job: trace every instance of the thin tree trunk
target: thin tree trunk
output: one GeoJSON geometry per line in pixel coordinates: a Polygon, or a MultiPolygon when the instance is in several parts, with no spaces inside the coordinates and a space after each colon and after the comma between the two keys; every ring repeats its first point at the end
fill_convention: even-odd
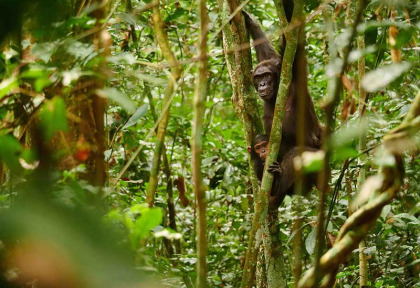
{"type": "MultiPolygon", "coordinates": [[[[255,90],[252,79],[252,66],[250,48],[245,46],[249,43],[249,36],[246,30],[244,20],[238,6],[239,1],[233,0],[219,0],[219,11],[223,24],[223,46],[226,62],[232,85],[233,90],[232,103],[238,117],[242,122],[247,146],[251,146],[252,141],[256,135],[262,133],[263,129],[259,113],[255,90]]],[[[261,240],[261,234],[256,235],[255,231],[249,234],[248,251],[247,249],[242,282],[243,287],[251,287],[255,280],[255,271],[257,260],[257,256],[261,240]]],[[[260,188],[250,157],[249,158],[250,175],[254,197],[254,205],[256,205],[260,188]]]]}
{"type": "MultiPolygon", "coordinates": [[[[305,25],[304,27],[305,19],[303,13],[300,13],[299,21],[304,24],[302,24],[299,29],[299,33],[298,44],[296,54],[297,71],[299,72],[297,76],[297,90],[298,104],[297,108],[298,113],[297,120],[297,139],[298,151],[300,158],[304,151],[305,141],[305,132],[306,128],[305,126],[306,96],[308,83],[307,82],[307,65],[305,51],[305,25]]],[[[295,288],[302,274],[302,235],[301,231],[302,225],[302,220],[301,216],[302,212],[301,201],[296,201],[294,207],[296,214],[296,219],[293,225],[292,230],[295,235],[293,241],[293,251],[292,270],[295,288]]],[[[296,170],[295,195],[302,195],[303,193],[304,177],[302,169],[296,170]]]]}
{"type": "MultiPolygon", "coordinates": [[[[182,70],[175,56],[171,51],[167,35],[163,28],[163,22],[161,18],[160,11],[159,0],[156,0],[157,5],[153,5],[153,20],[156,34],[156,38],[164,57],[170,66],[171,70],[171,76],[168,85],[165,90],[162,108],[169,104],[169,102],[171,97],[174,92],[174,88],[177,80],[180,78],[182,70]]],[[[156,138],[155,150],[153,155],[148,188],[146,197],[146,201],[151,208],[154,203],[155,192],[158,184],[158,174],[161,156],[164,144],[164,140],[169,119],[170,113],[170,108],[168,108],[158,126],[157,139],[156,138]]]]}
{"type": "Polygon", "coordinates": [[[199,56],[197,82],[194,95],[194,115],[192,129],[192,176],[194,191],[196,196],[198,213],[197,230],[197,276],[196,287],[203,288],[207,287],[207,271],[206,252],[207,248],[206,219],[206,208],[205,187],[201,170],[202,138],[204,116],[205,102],[207,94],[207,45],[208,19],[206,7],[206,0],[200,0],[198,3],[198,13],[200,21],[199,56]]]}
{"type": "MultiPolygon", "coordinates": [[[[93,119],[90,117],[86,118],[94,121],[89,127],[94,127],[93,131],[94,147],[97,148],[92,150],[92,159],[87,164],[88,176],[92,184],[96,186],[104,186],[106,179],[106,166],[104,154],[105,150],[105,124],[104,119],[106,103],[106,100],[95,93],[93,96],[91,110],[93,114],[93,119]]],[[[95,33],[93,41],[95,48],[104,58],[110,54],[110,48],[112,41],[110,35],[106,29],[102,29],[95,33]]],[[[100,89],[104,87],[106,81],[107,67],[105,62],[102,62],[96,69],[99,75],[103,75],[96,78],[94,88],[96,89],[100,89]]],[[[98,28],[103,26],[100,20],[106,17],[107,6],[101,0],[97,0],[93,4],[102,5],[92,13],[93,17],[97,19],[97,24],[98,28]]]]}
{"type": "Polygon", "coordinates": [[[315,266],[314,264],[315,285],[318,285],[321,279],[322,274],[320,271],[320,259],[324,252],[325,244],[325,235],[324,230],[326,217],[325,212],[326,194],[328,190],[329,172],[329,161],[331,153],[331,150],[328,144],[328,138],[332,131],[336,106],[337,106],[342,88],[342,84],[341,80],[348,62],[348,56],[353,46],[352,42],[356,34],[356,28],[358,23],[360,23],[366,2],[365,0],[360,0],[360,6],[357,10],[355,20],[352,27],[348,45],[345,47],[342,64],[337,74],[331,80],[331,89],[324,103],[325,119],[325,127],[322,134],[322,149],[324,152],[324,157],[323,166],[318,178],[318,183],[320,188],[319,199],[318,220],[315,253],[315,266]]]}
{"type": "MultiPolygon", "coordinates": [[[[171,169],[168,158],[167,153],[166,147],[164,144],[162,150],[162,155],[164,163],[164,172],[167,178],[167,201],[168,215],[169,221],[168,225],[173,231],[177,231],[176,218],[176,213],[175,206],[173,200],[173,188],[171,176],[171,169]]],[[[153,118],[155,122],[158,120],[158,116],[156,112],[151,93],[150,88],[146,83],[144,91],[148,98],[151,112],[153,118]]],[[[181,243],[179,239],[174,240],[176,252],[178,254],[182,253],[181,252],[181,243]]],[[[169,258],[173,257],[172,249],[167,245],[171,245],[171,240],[163,238],[167,246],[169,254],[169,258]]]]}
{"type": "MultiPolygon", "coordinates": [[[[390,51],[391,53],[392,62],[395,63],[400,63],[401,61],[401,51],[397,48],[396,48],[398,32],[398,28],[395,26],[390,26],[389,29],[389,43],[391,47],[390,51]]],[[[390,17],[392,22],[395,22],[396,14],[395,8],[391,6],[391,13],[390,17]]]]}
{"type": "MultiPolygon", "coordinates": [[[[292,78],[292,70],[298,43],[298,35],[299,27],[294,28],[289,31],[290,27],[285,12],[283,5],[283,1],[276,1],[276,5],[283,32],[285,33],[286,43],[282,66],[279,90],[276,101],[273,123],[270,138],[269,149],[270,153],[265,164],[264,174],[261,186],[260,198],[257,203],[263,204],[255,210],[252,229],[257,228],[259,224],[258,213],[265,218],[267,214],[268,235],[266,235],[266,242],[271,245],[265,245],[266,264],[267,266],[267,282],[269,288],[273,287],[277,288],[286,287],[286,276],[284,266],[284,261],[282,247],[282,243],[280,242],[276,211],[268,211],[268,199],[270,199],[273,177],[270,173],[266,173],[266,168],[270,166],[277,158],[282,138],[282,123],[284,115],[284,109],[289,93],[289,89],[292,78]]],[[[294,8],[291,23],[299,23],[302,19],[303,2],[298,0],[294,4],[294,8]]]]}
{"type": "MultiPolygon", "coordinates": [[[[361,82],[365,74],[366,67],[365,62],[365,56],[363,55],[358,61],[358,80],[359,102],[359,115],[360,121],[363,121],[362,117],[363,118],[367,99],[366,95],[366,91],[362,87],[361,82]]],[[[358,148],[361,155],[359,159],[359,164],[361,167],[357,181],[357,188],[360,189],[361,185],[365,182],[366,176],[366,165],[365,161],[367,156],[362,152],[367,149],[366,138],[366,133],[362,133],[359,137],[359,146],[358,148]]],[[[359,244],[359,286],[363,287],[367,286],[368,279],[367,262],[367,258],[364,252],[366,248],[366,243],[363,239],[359,244]]],[[[364,36],[363,34],[357,38],[358,49],[361,51],[365,49],[364,36]]]]}

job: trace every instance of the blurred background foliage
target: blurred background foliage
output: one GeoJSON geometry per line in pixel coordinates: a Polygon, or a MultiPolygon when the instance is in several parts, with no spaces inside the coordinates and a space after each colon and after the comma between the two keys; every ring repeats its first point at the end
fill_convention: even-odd
{"type": "MultiPolygon", "coordinates": [[[[164,90],[168,80],[168,71],[156,42],[149,1],[108,1],[105,19],[95,19],[94,11],[102,8],[99,1],[61,0],[0,0],[0,189],[0,287],[158,287],[157,282],[167,287],[192,287],[196,261],[195,202],[191,184],[190,143],[193,95],[196,71],[194,57],[199,36],[195,3],[188,1],[166,1],[160,7],[172,50],[183,65],[182,80],[174,95],[165,143],[171,174],[161,172],[154,208],[144,206],[155,140],[146,136],[155,124],[153,111],[160,115],[164,90]],[[99,94],[109,100],[105,115],[107,182],[103,188],[95,187],[86,176],[86,163],[96,147],[84,136],[85,120],[77,111],[90,103],[81,101],[90,80],[99,78],[97,66],[107,62],[106,81],[99,94]],[[111,53],[106,57],[95,48],[93,36],[99,23],[112,37],[111,53]],[[173,186],[177,231],[168,227],[167,185],[173,186]],[[139,146],[143,148],[120,180],[115,180],[125,164],[139,146]]],[[[359,133],[366,133],[368,149],[375,150],[386,133],[401,122],[419,89],[419,48],[420,6],[417,1],[396,1],[370,1],[358,33],[364,36],[366,47],[351,54],[351,63],[343,78],[344,88],[335,121],[331,186],[339,185],[339,195],[328,228],[328,237],[333,240],[348,214],[349,201],[355,193],[360,163],[352,160],[341,184],[337,182],[345,160],[360,157],[357,147],[359,133]],[[367,81],[363,84],[369,93],[364,125],[360,125],[357,107],[357,58],[366,56],[367,81]],[[399,28],[395,46],[401,54],[402,64],[392,63],[388,35],[391,25],[399,28]],[[397,18],[390,20],[391,6],[395,8],[397,18]]],[[[246,248],[252,209],[252,193],[248,178],[248,159],[243,128],[234,111],[230,99],[232,91],[223,53],[217,0],[207,2],[210,24],[208,87],[203,140],[203,171],[207,187],[209,287],[239,287],[242,271],[241,266],[246,248]]],[[[384,209],[376,227],[366,239],[371,287],[419,287],[420,259],[420,201],[419,146],[404,157],[406,172],[404,186],[397,199],[384,209]]],[[[353,1],[331,1],[318,12],[320,1],[306,1],[305,11],[312,17],[306,27],[309,89],[322,122],[321,101],[326,94],[328,77],[336,64],[330,63],[331,53],[340,54],[355,7],[353,1]]],[[[282,243],[290,243],[292,222],[295,216],[290,201],[303,201],[305,249],[303,253],[305,268],[310,266],[314,249],[317,196],[315,192],[305,198],[288,197],[280,209],[282,243]]],[[[279,46],[279,24],[273,1],[248,2],[246,7],[261,23],[273,44],[279,46]]],[[[358,255],[356,251],[339,273],[338,287],[352,287],[358,276],[358,255]]],[[[365,160],[369,165],[368,175],[377,173],[374,154],[369,152],[365,160]]],[[[286,249],[286,260],[291,259],[291,249],[286,249]]]]}

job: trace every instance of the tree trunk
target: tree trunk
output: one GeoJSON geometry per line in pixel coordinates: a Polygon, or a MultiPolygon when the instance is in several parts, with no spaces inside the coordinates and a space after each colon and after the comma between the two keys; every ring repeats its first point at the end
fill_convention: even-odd
{"type": "MultiPolygon", "coordinates": [[[[361,123],[363,120],[364,113],[366,106],[366,100],[367,102],[366,91],[362,87],[361,82],[365,74],[366,67],[365,62],[365,57],[363,54],[358,61],[358,80],[359,102],[359,116],[361,123]]],[[[367,149],[366,138],[366,133],[362,133],[359,137],[359,147],[358,147],[360,155],[359,162],[359,166],[361,167],[357,181],[357,185],[358,191],[365,181],[366,177],[366,162],[365,164],[366,155],[362,152],[367,149]]],[[[363,287],[367,286],[368,280],[367,262],[367,258],[364,252],[366,248],[366,243],[364,239],[359,244],[359,286],[363,287]]],[[[360,35],[357,39],[358,49],[361,51],[365,50],[364,35],[360,35]]]]}
{"type": "Polygon", "coordinates": [[[196,196],[198,213],[197,230],[197,277],[196,286],[199,288],[207,288],[207,271],[206,252],[207,248],[206,219],[206,208],[205,187],[201,170],[202,138],[204,116],[205,102],[207,94],[207,43],[208,19],[205,0],[198,1],[198,13],[200,21],[199,56],[197,81],[194,96],[194,114],[192,130],[192,171],[194,192],[196,196]]]}
{"type": "MultiPolygon", "coordinates": [[[[182,70],[174,54],[171,52],[168,37],[163,27],[163,22],[161,18],[159,0],[156,5],[153,6],[153,20],[156,34],[156,38],[162,52],[163,56],[170,66],[171,70],[171,77],[165,90],[163,102],[163,108],[170,104],[169,103],[177,81],[180,78],[182,70]]],[[[153,206],[155,193],[158,183],[158,176],[161,154],[163,149],[165,136],[170,114],[170,107],[165,112],[158,126],[157,139],[156,138],[155,150],[153,155],[148,188],[146,197],[146,201],[151,208],[153,206]]]]}
{"type": "MultiPolygon", "coordinates": [[[[256,95],[252,80],[252,66],[250,50],[247,45],[249,42],[249,38],[242,15],[238,9],[238,2],[234,0],[219,0],[219,11],[223,24],[223,47],[226,61],[233,89],[232,102],[237,115],[243,124],[247,146],[251,146],[252,141],[256,135],[262,133],[263,129],[259,113],[256,95]]],[[[250,233],[249,239],[248,250],[246,254],[246,259],[242,283],[246,283],[249,288],[255,280],[255,265],[260,244],[262,240],[260,235],[255,233],[250,233]]],[[[259,184],[252,165],[251,159],[249,158],[249,163],[252,187],[254,194],[254,205],[259,193],[259,184]]]]}

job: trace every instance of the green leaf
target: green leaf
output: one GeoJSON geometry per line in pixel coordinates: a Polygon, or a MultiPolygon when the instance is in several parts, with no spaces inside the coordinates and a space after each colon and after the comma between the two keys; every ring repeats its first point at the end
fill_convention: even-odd
{"type": "Polygon", "coordinates": [[[35,79],[34,86],[36,92],[40,92],[46,87],[52,84],[52,80],[50,78],[52,72],[44,67],[36,66],[34,65],[30,67],[30,69],[22,73],[21,76],[23,78],[35,79]]]}
{"type": "Polygon", "coordinates": [[[101,97],[109,99],[114,101],[127,111],[130,113],[134,113],[135,111],[135,103],[124,93],[120,91],[115,88],[111,88],[109,87],[102,89],[96,90],[96,93],[101,97]]]}
{"type": "Polygon", "coordinates": [[[394,214],[393,218],[398,218],[410,220],[409,224],[410,223],[414,225],[420,225],[420,220],[418,219],[414,216],[407,213],[403,213],[395,215],[394,214]]]}
{"type": "Polygon", "coordinates": [[[156,238],[160,238],[163,237],[170,240],[175,240],[183,238],[181,237],[183,236],[179,233],[173,231],[169,229],[161,229],[161,230],[154,233],[154,235],[156,238]]]}
{"type": "Polygon", "coordinates": [[[152,208],[144,211],[144,213],[135,221],[134,230],[134,235],[136,240],[139,241],[143,239],[150,233],[152,229],[161,224],[163,217],[163,213],[161,209],[157,208],[152,208]]]}
{"type": "Polygon", "coordinates": [[[96,53],[94,47],[92,44],[84,43],[77,41],[70,40],[66,42],[67,46],[66,48],[67,52],[76,58],[80,60],[84,59],[88,59],[97,54],[97,51],[96,53]]]}
{"type": "Polygon", "coordinates": [[[144,81],[156,86],[160,86],[165,84],[167,81],[163,79],[145,74],[138,71],[134,71],[133,73],[129,73],[133,76],[142,81],[144,81]]]}
{"type": "Polygon", "coordinates": [[[131,25],[136,25],[136,21],[133,17],[133,16],[127,13],[123,13],[125,12],[121,13],[120,12],[119,16],[123,21],[131,25]]]}
{"type": "Polygon", "coordinates": [[[322,165],[325,159],[325,154],[323,151],[319,151],[315,152],[306,151],[302,153],[303,166],[303,170],[305,174],[313,172],[319,171],[322,169],[322,165]]]}
{"type": "Polygon", "coordinates": [[[59,97],[55,97],[44,104],[39,114],[40,121],[43,128],[44,137],[48,140],[52,137],[55,132],[60,131],[68,131],[68,126],[66,116],[66,109],[65,104],[63,99],[59,97]]]}
{"type": "Polygon", "coordinates": [[[383,88],[395,80],[410,69],[411,64],[407,62],[394,64],[379,68],[366,74],[362,81],[362,85],[364,89],[368,92],[374,92],[383,88]]]}
{"type": "Polygon", "coordinates": [[[307,251],[310,255],[313,255],[315,247],[316,241],[316,227],[312,227],[312,231],[309,234],[305,241],[305,247],[307,251]]]}
{"type": "Polygon", "coordinates": [[[16,87],[18,87],[19,84],[17,79],[16,77],[12,77],[10,78],[5,79],[1,82],[0,83],[0,99],[2,98],[10,92],[10,90],[16,87]]]}
{"type": "Polygon", "coordinates": [[[357,149],[353,147],[343,146],[333,150],[333,154],[332,157],[333,161],[339,161],[355,157],[359,154],[357,149]]]}
{"type": "Polygon", "coordinates": [[[142,106],[131,116],[127,122],[123,127],[123,129],[125,129],[134,125],[138,122],[138,120],[146,114],[148,110],[148,105],[147,103],[142,106]]]}
{"type": "Polygon", "coordinates": [[[22,151],[22,149],[21,145],[17,139],[10,135],[0,135],[0,160],[5,162],[8,168],[9,168],[13,171],[20,170],[21,166],[19,162],[19,157],[22,151]]]}
{"type": "Polygon", "coordinates": [[[182,8],[181,7],[177,8],[174,12],[175,13],[170,14],[165,20],[165,22],[172,21],[180,17],[185,14],[185,10],[182,8]]]}
{"type": "Polygon", "coordinates": [[[56,49],[57,45],[55,43],[49,42],[45,42],[47,43],[35,43],[32,48],[31,51],[33,55],[40,59],[45,63],[49,62],[56,49]]]}

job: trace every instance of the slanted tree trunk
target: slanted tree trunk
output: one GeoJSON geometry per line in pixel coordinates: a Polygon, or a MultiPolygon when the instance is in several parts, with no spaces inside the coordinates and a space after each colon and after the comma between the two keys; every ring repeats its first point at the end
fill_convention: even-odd
{"type": "MultiPolygon", "coordinates": [[[[162,108],[170,104],[169,103],[176,84],[181,75],[182,69],[175,56],[171,51],[168,37],[163,27],[163,21],[161,18],[159,1],[156,1],[158,4],[153,6],[153,20],[156,34],[156,38],[162,52],[163,56],[170,66],[171,74],[168,85],[165,90],[162,108]]],[[[170,108],[168,108],[158,126],[157,137],[155,146],[155,150],[153,155],[148,188],[146,197],[146,201],[151,208],[154,203],[155,192],[158,184],[158,173],[160,164],[160,160],[164,144],[164,140],[169,119],[170,113],[170,108]]]]}

